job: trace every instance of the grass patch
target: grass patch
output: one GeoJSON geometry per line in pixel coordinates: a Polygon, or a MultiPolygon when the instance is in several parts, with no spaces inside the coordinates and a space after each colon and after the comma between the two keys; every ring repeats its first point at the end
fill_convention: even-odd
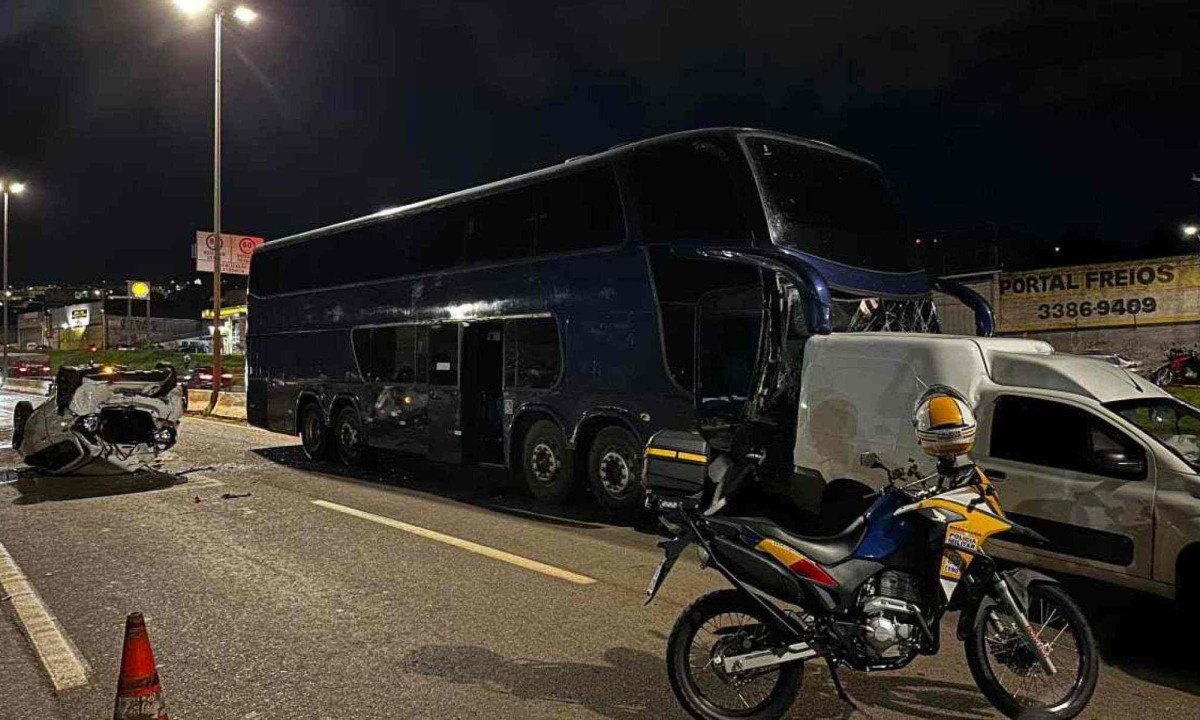
{"type": "MultiPolygon", "coordinates": [[[[88,363],[121,365],[131,369],[151,369],[159,362],[169,363],[182,372],[185,367],[185,355],[190,355],[192,367],[211,364],[211,355],[199,353],[186,353],[154,349],[124,351],[112,350],[92,352],[85,350],[47,350],[53,373],[62,365],[83,365],[88,363]]],[[[224,372],[233,373],[236,382],[243,377],[244,367],[244,357],[240,355],[222,355],[222,367],[224,372]]]]}
{"type": "Polygon", "coordinates": [[[1184,401],[1196,407],[1200,407],[1200,387],[1173,386],[1166,388],[1167,391],[1184,401]]]}

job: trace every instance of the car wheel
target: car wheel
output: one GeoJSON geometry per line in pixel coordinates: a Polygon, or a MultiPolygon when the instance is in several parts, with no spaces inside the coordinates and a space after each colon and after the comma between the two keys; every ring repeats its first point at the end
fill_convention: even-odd
{"type": "Polygon", "coordinates": [[[588,481],[592,494],[604,509],[614,512],[625,511],[637,506],[642,496],[642,447],[633,434],[621,427],[611,426],[603,429],[593,438],[588,455],[588,481]]]}
{"type": "Polygon", "coordinates": [[[334,440],[331,430],[324,421],[324,415],[318,402],[308,402],[302,407],[300,419],[300,433],[303,449],[307,457],[312,460],[317,461],[332,459],[336,452],[334,440]]]}
{"type": "Polygon", "coordinates": [[[527,486],[533,496],[542,502],[561,503],[567,499],[573,488],[573,474],[571,453],[565,437],[556,424],[548,420],[539,420],[533,424],[525,434],[522,446],[523,475],[527,486]]]}
{"type": "Polygon", "coordinates": [[[19,449],[23,439],[24,431],[34,409],[29,401],[20,401],[15,405],[13,416],[13,429],[11,443],[12,448],[19,449]]]}
{"type": "Polygon", "coordinates": [[[368,458],[369,450],[366,440],[365,429],[358,412],[352,405],[346,405],[338,412],[333,426],[336,443],[336,452],[340,461],[349,466],[357,466],[365,464],[368,458]]]}

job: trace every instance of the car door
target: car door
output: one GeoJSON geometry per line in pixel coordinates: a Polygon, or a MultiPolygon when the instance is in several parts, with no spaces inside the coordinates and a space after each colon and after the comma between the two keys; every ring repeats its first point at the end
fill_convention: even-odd
{"type": "Polygon", "coordinates": [[[1050,540],[1048,545],[1015,544],[1011,541],[997,542],[997,555],[1037,565],[1039,557],[1055,561],[1042,565],[1093,576],[1120,575],[1150,578],[1152,566],[1154,471],[1149,448],[1105,417],[1081,404],[1053,398],[1004,393],[980,403],[981,440],[975,456],[996,486],[1003,508],[1013,519],[1037,531],[1050,540]]]}

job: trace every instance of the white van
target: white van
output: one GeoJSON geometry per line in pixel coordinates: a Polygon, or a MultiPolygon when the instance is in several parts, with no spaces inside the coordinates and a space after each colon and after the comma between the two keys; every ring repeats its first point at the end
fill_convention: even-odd
{"type": "Polygon", "coordinates": [[[917,447],[910,420],[914,400],[931,384],[947,384],[967,395],[975,405],[979,426],[974,457],[992,479],[1007,512],[1051,541],[1046,547],[996,541],[994,553],[998,557],[1049,570],[1086,576],[1173,598],[1180,587],[1200,589],[1200,410],[1176,399],[1145,380],[1103,361],[1055,352],[1049,344],[1032,340],[887,333],[843,333],[809,338],[804,349],[794,461],[799,480],[793,492],[799,505],[813,510],[832,495],[862,494],[862,485],[879,486],[880,475],[858,466],[859,453],[873,450],[890,466],[906,466],[910,458],[932,471],[932,462],[917,447]]]}

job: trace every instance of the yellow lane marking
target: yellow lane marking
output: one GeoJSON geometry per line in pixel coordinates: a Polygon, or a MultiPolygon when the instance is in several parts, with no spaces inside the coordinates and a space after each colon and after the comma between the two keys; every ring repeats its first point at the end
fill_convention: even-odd
{"type": "Polygon", "coordinates": [[[24,574],[4,546],[0,544],[0,600],[10,602],[17,619],[34,649],[56,692],[88,685],[88,673],[85,664],[57,621],[50,613],[24,574]]]}
{"type": "Polygon", "coordinates": [[[477,554],[514,565],[529,570],[577,584],[584,585],[596,583],[595,579],[487,546],[403,522],[394,519],[323,500],[312,500],[312,504],[410,533],[425,538],[453,546],[477,554]]]}

